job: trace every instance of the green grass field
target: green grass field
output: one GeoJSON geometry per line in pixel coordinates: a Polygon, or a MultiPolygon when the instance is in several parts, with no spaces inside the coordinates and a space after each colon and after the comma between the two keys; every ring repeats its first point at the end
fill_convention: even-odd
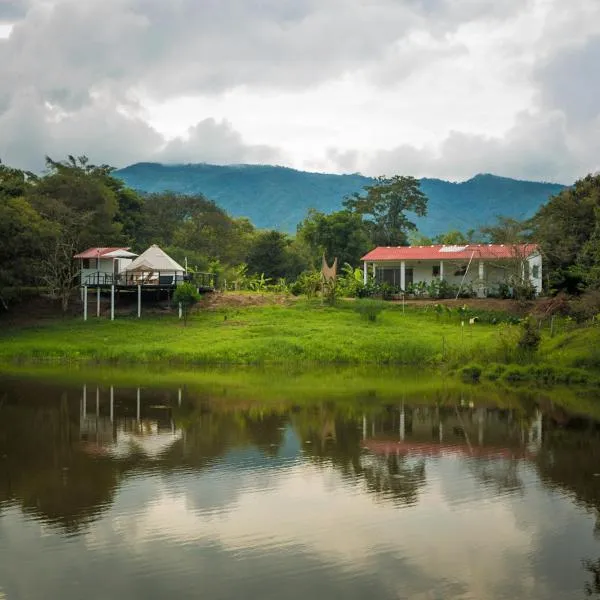
{"type": "MultiPolygon", "coordinates": [[[[3,329],[0,335],[0,362],[36,362],[197,365],[204,364],[291,364],[295,363],[340,364],[385,364],[457,368],[472,362],[483,364],[523,362],[514,354],[520,330],[518,325],[491,322],[490,315],[473,325],[468,324],[468,315],[437,314],[432,308],[412,307],[404,312],[399,305],[388,305],[374,323],[360,317],[351,302],[341,302],[335,308],[323,306],[318,302],[299,301],[289,306],[271,305],[240,308],[196,311],[186,327],[171,314],[143,318],[119,317],[114,322],[104,319],[60,319],[36,326],[3,329]]],[[[525,362],[545,363],[567,368],[580,368],[594,371],[600,368],[600,327],[570,331],[551,338],[546,333],[540,350],[525,362]]]]}
{"type": "Polygon", "coordinates": [[[461,326],[457,315],[439,317],[431,312],[412,310],[403,314],[400,308],[391,305],[373,323],[361,318],[347,302],[335,308],[323,307],[319,303],[299,302],[291,306],[266,306],[196,312],[186,327],[170,314],[139,319],[128,317],[111,321],[104,319],[65,319],[33,327],[8,330],[0,334],[0,360],[55,360],[78,361],[92,360],[125,362],[228,363],[244,364],[294,362],[436,364],[442,361],[469,357],[493,343],[495,328],[489,325],[461,326]]]}

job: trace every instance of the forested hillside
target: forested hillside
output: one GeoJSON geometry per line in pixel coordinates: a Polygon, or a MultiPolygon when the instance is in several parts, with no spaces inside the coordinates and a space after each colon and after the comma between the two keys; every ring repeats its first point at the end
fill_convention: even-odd
{"type": "MultiPolygon", "coordinates": [[[[340,175],[304,172],[287,168],[264,165],[238,165],[220,166],[205,164],[177,165],[163,165],[155,163],[138,163],[115,172],[129,187],[147,192],[160,192],[169,191],[186,194],[204,194],[235,217],[248,217],[258,228],[272,228],[288,232],[295,232],[297,224],[303,220],[311,207],[325,214],[340,210],[344,197],[361,191],[364,186],[373,184],[374,180],[358,174],[340,175]]],[[[421,179],[421,190],[429,197],[427,217],[415,217],[415,222],[422,233],[431,236],[453,229],[466,231],[494,221],[498,215],[520,219],[530,218],[550,196],[559,192],[564,186],[557,184],[522,181],[490,175],[478,175],[466,182],[453,183],[437,179],[421,179]]]]}
{"type": "MultiPolygon", "coordinates": [[[[509,217],[512,209],[526,215],[522,199],[545,186],[481,175],[463,184],[450,184],[403,175],[375,179],[359,193],[340,194],[341,207],[329,212],[312,209],[294,226],[295,236],[272,228],[258,228],[246,217],[234,216],[207,194],[167,192],[140,193],[126,185],[109,165],[91,165],[86,157],[69,157],[61,162],[47,158],[47,170],[41,176],[0,164],[0,313],[33,289],[60,301],[65,311],[78,285],[78,266],[72,256],[90,247],[130,246],[137,253],[157,243],[179,262],[187,261],[190,271],[210,271],[222,282],[239,289],[292,291],[312,295],[321,283],[320,270],[324,253],[329,260],[337,257],[341,274],[334,289],[335,294],[354,296],[390,293],[383,282],[369,281],[365,284],[359,266],[361,257],[375,246],[398,246],[412,244],[514,243],[532,240],[540,244],[544,255],[545,285],[548,292],[565,291],[572,294],[600,290],[600,176],[589,175],[555,195],[537,209],[531,219],[519,220],[509,217]],[[449,189],[462,190],[463,205],[471,203],[472,223],[487,223],[484,227],[471,231],[457,221],[459,209],[447,209],[442,234],[428,237],[422,233],[430,219],[440,222],[439,203],[455,203],[449,189]],[[476,195],[473,190],[494,184],[496,195],[476,195]],[[499,220],[489,217],[490,211],[504,216],[499,220]],[[419,232],[414,221],[422,224],[419,232]]],[[[533,291],[521,265],[515,262],[513,273],[507,273],[515,297],[529,297],[533,291]]],[[[311,181],[350,181],[335,175],[314,176],[284,169],[275,169],[284,179],[288,174],[302,182],[307,175],[311,181]]],[[[279,208],[274,201],[261,199],[255,208],[260,225],[279,208]]],[[[440,284],[438,289],[427,292],[432,297],[453,297],[456,291],[440,284]]],[[[293,188],[278,183],[271,190],[272,197],[291,195],[293,188]]],[[[600,300],[592,306],[595,316],[600,300]]]]}

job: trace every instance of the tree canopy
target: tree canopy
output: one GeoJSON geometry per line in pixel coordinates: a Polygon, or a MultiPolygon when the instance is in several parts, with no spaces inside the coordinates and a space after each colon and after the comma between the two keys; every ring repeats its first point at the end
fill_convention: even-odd
{"type": "Polygon", "coordinates": [[[411,212],[418,216],[425,216],[427,212],[427,198],[420,188],[420,181],[413,177],[396,175],[390,178],[378,177],[373,185],[365,186],[366,195],[355,194],[345,200],[344,205],[347,209],[357,214],[366,216],[372,242],[376,245],[399,246],[408,244],[408,232],[416,229],[415,223],[410,220],[406,213],[411,212]]]}

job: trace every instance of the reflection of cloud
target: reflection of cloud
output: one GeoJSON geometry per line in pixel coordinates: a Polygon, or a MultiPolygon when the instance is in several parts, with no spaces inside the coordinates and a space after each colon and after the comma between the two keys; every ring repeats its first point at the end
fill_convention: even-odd
{"type": "MultiPolygon", "coordinates": [[[[112,520],[112,533],[105,538],[106,544],[120,543],[136,554],[157,538],[173,545],[194,543],[217,544],[232,553],[279,551],[286,548],[299,547],[328,563],[359,572],[371,570],[379,556],[389,554],[399,557],[413,568],[427,573],[434,564],[437,582],[456,582],[469,591],[467,597],[484,599],[494,597],[493,591],[515,576],[522,597],[531,597],[540,589],[528,566],[528,559],[535,551],[535,529],[543,526],[544,515],[538,515],[538,521],[523,529],[517,522],[508,496],[496,500],[491,492],[480,494],[476,505],[457,506],[445,498],[444,477],[457,475],[452,460],[428,464],[431,481],[417,506],[402,510],[394,509],[390,504],[378,503],[360,489],[343,481],[335,470],[297,465],[280,474],[269,490],[252,484],[252,477],[243,483],[248,486],[225,512],[197,511],[189,500],[185,486],[175,492],[160,484],[154,500],[132,518],[120,518],[112,520]]],[[[93,546],[102,545],[97,532],[92,532],[93,546]]],[[[212,478],[208,478],[211,485],[219,484],[212,478]]]]}
{"type": "Polygon", "coordinates": [[[150,431],[146,431],[142,434],[122,429],[117,431],[117,442],[110,450],[110,454],[116,457],[127,457],[133,452],[139,452],[151,458],[156,458],[168,449],[176,442],[182,438],[182,429],[165,432],[159,431],[156,423],[150,423],[150,431]]]}

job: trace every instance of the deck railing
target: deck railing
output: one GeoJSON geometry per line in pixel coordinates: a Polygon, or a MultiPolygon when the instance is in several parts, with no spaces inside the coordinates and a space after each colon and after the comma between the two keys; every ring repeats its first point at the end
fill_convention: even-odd
{"type": "Polygon", "coordinates": [[[211,273],[197,273],[185,275],[181,273],[174,274],[171,272],[152,271],[154,272],[128,272],[116,274],[98,272],[85,275],[82,279],[81,284],[90,287],[103,287],[115,285],[121,287],[136,287],[140,285],[143,287],[173,287],[185,281],[189,281],[201,289],[214,289],[216,286],[216,276],[211,273]]]}

